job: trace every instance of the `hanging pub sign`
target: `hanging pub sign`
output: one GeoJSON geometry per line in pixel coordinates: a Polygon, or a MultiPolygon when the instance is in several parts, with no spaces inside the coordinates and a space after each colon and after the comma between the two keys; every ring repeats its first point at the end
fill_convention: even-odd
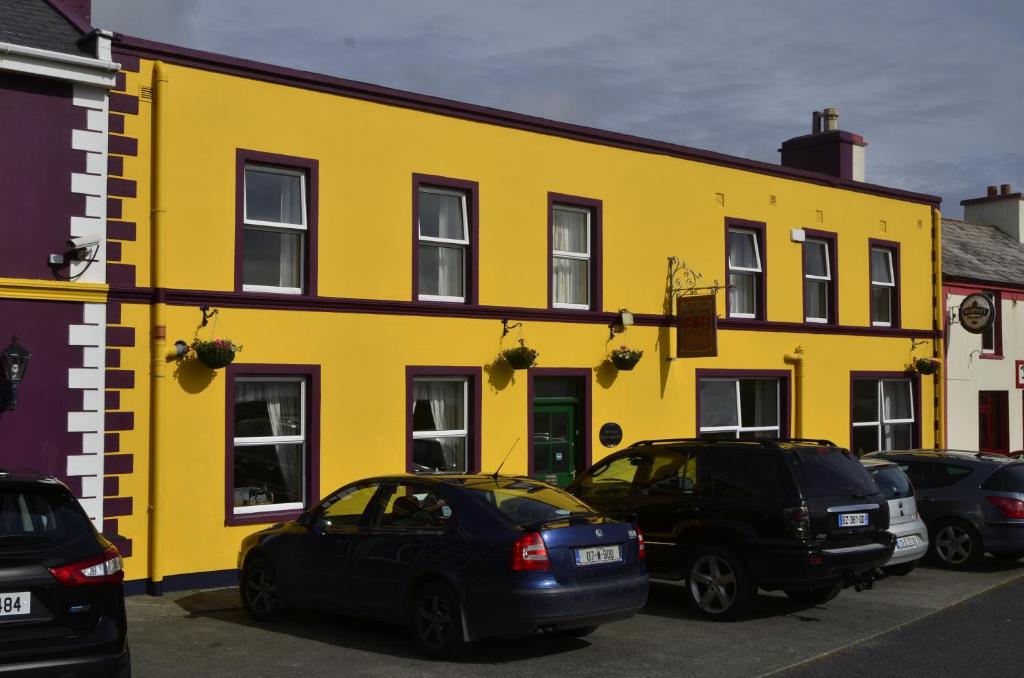
{"type": "Polygon", "coordinates": [[[691,357],[717,357],[717,329],[716,298],[714,294],[694,296],[685,295],[677,297],[677,338],[676,357],[682,358],[691,357]]]}
{"type": "Polygon", "coordinates": [[[995,308],[992,300],[988,295],[981,293],[973,293],[964,298],[959,307],[960,324],[967,331],[974,334],[981,334],[991,327],[995,318],[995,308]]]}

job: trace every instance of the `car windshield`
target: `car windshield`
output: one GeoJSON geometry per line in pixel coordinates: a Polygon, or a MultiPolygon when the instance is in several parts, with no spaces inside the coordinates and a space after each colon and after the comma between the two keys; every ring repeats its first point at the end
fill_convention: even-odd
{"type": "Polygon", "coordinates": [[[66,492],[48,488],[14,486],[0,488],[0,550],[6,551],[30,547],[44,547],[70,539],[89,530],[88,520],[75,503],[73,498],[66,492]]]}
{"type": "Polygon", "coordinates": [[[871,474],[879,488],[888,499],[898,499],[910,497],[914,494],[908,478],[905,473],[896,466],[884,466],[878,467],[870,468],[871,474]]]}
{"type": "Polygon", "coordinates": [[[818,448],[798,449],[793,457],[793,464],[800,482],[802,493],[807,498],[840,497],[862,498],[879,493],[879,489],[869,473],[852,453],[841,448],[819,447],[818,448]]]}
{"type": "Polygon", "coordinates": [[[474,497],[496,508],[504,518],[515,524],[522,524],[541,521],[545,522],[575,515],[592,513],[593,509],[567,493],[553,486],[538,482],[522,479],[510,480],[500,478],[492,481],[486,480],[463,484],[463,488],[471,492],[474,497]]]}

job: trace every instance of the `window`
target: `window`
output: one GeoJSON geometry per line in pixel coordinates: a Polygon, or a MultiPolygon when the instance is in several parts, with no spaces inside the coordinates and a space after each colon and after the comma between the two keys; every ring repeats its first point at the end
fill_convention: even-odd
{"type": "Polygon", "coordinates": [[[1000,309],[1000,296],[998,292],[989,291],[985,291],[984,294],[991,300],[994,312],[993,323],[981,334],[982,344],[982,353],[987,355],[996,356],[1002,356],[1002,339],[1000,309]]]}
{"type": "Polygon", "coordinates": [[[419,188],[419,239],[418,298],[422,300],[464,302],[466,298],[466,252],[470,243],[468,230],[467,197],[464,192],[424,186],[419,188]]]}
{"type": "Polygon", "coordinates": [[[915,447],[916,425],[914,406],[914,383],[908,379],[870,379],[854,378],[852,382],[852,419],[851,448],[859,454],[873,451],[909,449],[915,447]]]}
{"type": "Polygon", "coordinates": [[[698,378],[699,435],[703,438],[722,438],[741,439],[782,437],[786,430],[780,402],[780,378],[698,378]]]}
{"type": "Polygon", "coordinates": [[[796,449],[789,460],[797,474],[802,493],[806,499],[829,497],[862,495],[866,496],[877,493],[878,489],[872,478],[853,453],[839,448],[826,448],[808,449],[796,449]]]}
{"type": "Polygon", "coordinates": [[[871,312],[871,322],[872,326],[889,327],[895,327],[899,326],[898,309],[899,292],[898,287],[898,268],[895,248],[890,247],[872,246],[870,250],[871,312]]]}
{"type": "Polygon", "coordinates": [[[728,317],[764,319],[763,239],[761,231],[737,228],[728,228],[727,263],[729,276],[728,307],[728,317]]]}
{"type": "Polygon", "coordinates": [[[468,420],[469,406],[469,379],[465,377],[423,377],[414,379],[412,399],[412,454],[413,470],[421,472],[469,472],[469,435],[468,420]]]}
{"type": "Polygon", "coordinates": [[[717,497],[736,499],[773,498],[779,494],[780,488],[779,470],[775,456],[761,452],[736,452],[724,450],[720,452],[716,450],[710,456],[712,471],[711,480],[712,494],[717,497]]]}
{"type": "Polygon", "coordinates": [[[597,464],[581,478],[574,491],[577,497],[587,501],[597,502],[628,498],[632,493],[633,485],[640,467],[648,468],[650,464],[650,458],[643,455],[629,455],[617,457],[603,461],[597,464]]]}
{"type": "Polygon", "coordinates": [[[318,164],[316,160],[238,149],[236,153],[236,230],[235,289],[241,291],[315,295],[316,291],[316,242],[318,164]]]}
{"type": "Polygon", "coordinates": [[[833,265],[834,259],[834,241],[824,239],[808,238],[803,245],[804,303],[805,321],[811,323],[834,323],[836,316],[836,300],[833,265]]]}
{"type": "Polygon", "coordinates": [[[406,483],[402,483],[392,489],[391,493],[378,520],[377,525],[396,528],[437,530],[447,528],[453,517],[453,509],[436,490],[406,483]]]}
{"type": "Polygon", "coordinates": [[[698,480],[698,457],[683,451],[657,451],[650,462],[648,479],[642,485],[640,493],[646,497],[692,495],[697,494],[698,480]]]}
{"type": "Polygon", "coordinates": [[[588,310],[600,310],[601,306],[601,201],[562,194],[548,193],[550,266],[549,279],[549,305],[553,308],[588,310]]]}
{"type": "Polygon", "coordinates": [[[904,470],[917,490],[926,489],[931,489],[950,486],[972,474],[972,468],[948,464],[931,462],[912,461],[899,463],[900,468],[904,470]]]}
{"type": "Polygon", "coordinates": [[[379,487],[379,483],[362,483],[344,488],[322,502],[320,506],[318,519],[325,530],[338,527],[349,527],[359,525],[367,508],[375,495],[379,487]]]}

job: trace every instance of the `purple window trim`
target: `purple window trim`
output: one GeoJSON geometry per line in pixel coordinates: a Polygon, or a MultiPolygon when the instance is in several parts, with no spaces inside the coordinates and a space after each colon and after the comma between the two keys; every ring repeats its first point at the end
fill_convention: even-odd
{"type": "Polygon", "coordinates": [[[869,289],[868,301],[869,305],[869,326],[873,324],[871,313],[871,279],[870,266],[871,250],[876,247],[891,250],[894,287],[892,296],[891,323],[890,328],[901,328],[901,301],[902,291],[900,261],[900,242],[876,239],[869,239],[868,243],[869,249],[868,275],[869,289]]]}
{"type": "Polygon", "coordinates": [[[304,171],[306,179],[306,225],[304,261],[304,273],[302,283],[303,294],[290,296],[315,297],[317,294],[318,238],[318,203],[319,191],[318,160],[238,148],[236,152],[236,228],[235,251],[235,291],[243,292],[244,238],[245,229],[244,216],[245,193],[244,175],[246,164],[267,165],[287,169],[304,171]]]}
{"type": "Polygon", "coordinates": [[[701,410],[700,401],[700,383],[702,379],[733,379],[774,378],[778,379],[780,387],[779,410],[779,419],[780,437],[789,437],[792,426],[792,374],[790,370],[710,369],[699,368],[695,370],[695,392],[696,414],[695,437],[700,437],[700,421],[701,410]]]}
{"type": "Polygon", "coordinates": [[[410,109],[616,148],[663,155],[867,194],[881,196],[938,207],[941,203],[940,197],[839,178],[832,176],[670,143],[532,116],[323,75],[147,40],[118,33],[114,39],[114,52],[124,71],[139,71],[139,57],[246,78],[410,109]]]}
{"type": "Polygon", "coordinates": [[[461,305],[474,306],[478,304],[479,272],[479,182],[418,173],[412,173],[412,300],[417,303],[447,307],[460,302],[420,301],[418,283],[419,261],[419,195],[421,187],[433,187],[461,191],[466,194],[467,205],[469,244],[466,249],[464,271],[465,281],[464,300],[461,305]]]}
{"type": "MultiPolygon", "coordinates": [[[[590,289],[589,310],[599,312],[603,311],[603,204],[601,200],[559,193],[549,192],[547,198],[547,240],[548,308],[554,309],[553,270],[553,210],[556,205],[562,205],[587,209],[591,214],[590,237],[590,289]]],[[[558,309],[571,311],[574,309],[558,309]]]]}
{"type": "MultiPolygon", "coordinates": [[[[729,256],[729,235],[731,230],[745,230],[754,232],[759,250],[761,273],[757,280],[756,310],[755,316],[752,320],[767,321],[767,283],[768,279],[766,241],[766,223],[737,218],[725,217],[725,284],[729,284],[730,277],[729,256]]],[[[726,318],[730,318],[729,295],[727,287],[725,294],[726,310],[726,318]]],[[[751,320],[747,318],[737,318],[737,320],[751,320]]]]}
{"type": "Polygon", "coordinates": [[[412,472],[413,456],[413,427],[412,400],[414,392],[414,380],[418,378],[439,377],[465,377],[469,379],[469,407],[471,411],[466,414],[468,427],[467,464],[467,473],[480,473],[481,465],[482,414],[482,367],[418,366],[406,366],[406,396],[405,401],[406,423],[406,459],[405,468],[407,472],[412,472]]]}
{"type": "Polygon", "coordinates": [[[978,358],[987,359],[1003,359],[1004,355],[1003,351],[1002,312],[1002,295],[1000,291],[991,289],[985,289],[982,292],[991,298],[995,312],[995,316],[992,327],[993,331],[993,347],[992,352],[985,353],[984,347],[978,358]]]}
{"type": "Polygon", "coordinates": [[[851,450],[853,442],[854,404],[853,384],[854,380],[906,380],[911,382],[915,421],[912,427],[912,448],[916,449],[922,447],[922,424],[923,418],[921,408],[921,378],[919,372],[909,376],[906,372],[894,371],[850,371],[849,398],[849,438],[851,450]]]}
{"type": "MultiPolygon", "coordinates": [[[[583,397],[585,402],[581,403],[583,414],[583,421],[580,430],[584,432],[581,437],[584,448],[584,457],[583,470],[589,468],[593,462],[592,387],[593,370],[589,368],[530,368],[527,373],[527,405],[528,439],[529,443],[527,457],[528,475],[534,475],[534,423],[533,410],[535,394],[535,377],[569,377],[581,379],[584,385],[583,397]]],[[[578,440],[577,446],[582,441],[578,440]]]]}
{"type": "MultiPolygon", "coordinates": [[[[830,326],[839,326],[839,302],[838,285],[839,281],[838,272],[838,233],[834,232],[812,229],[803,229],[807,238],[827,242],[828,246],[828,260],[831,277],[828,287],[828,296],[827,300],[829,312],[826,323],[809,323],[807,305],[807,274],[805,261],[802,250],[803,301],[803,318],[805,323],[830,326]]],[[[805,241],[801,250],[807,246],[805,241]]]]}
{"type": "Polygon", "coordinates": [[[275,364],[233,363],[226,368],[225,381],[225,509],[225,526],[264,524],[294,519],[303,511],[295,510],[260,513],[234,514],[234,423],[236,390],[235,386],[237,377],[290,376],[305,378],[307,386],[306,438],[306,488],[305,509],[320,501],[320,428],[321,366],[311,364],[275,364]]]}

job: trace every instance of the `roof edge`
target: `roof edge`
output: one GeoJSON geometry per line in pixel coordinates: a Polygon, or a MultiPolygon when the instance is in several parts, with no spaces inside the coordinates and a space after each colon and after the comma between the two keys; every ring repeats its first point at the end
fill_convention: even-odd
{"type": "Polygon", "coordinates": [[[112,48],[119,53],[244,77],[336,94],[411,109],[636,151],[664,155],[836,188],[939,207],[942,197],[872,184],[841,179],[832,176],[631,135],[422,94],[331,76],[157,42],[116,33],[112,48]]]}
{"type": "Polygon", "coordinates": [[[93,30],[93,26],[70,7],[66,4],[65,0],[45,0],[47,4],[84,35],[88,34],[93,30]]]}
{"type": "Polygon", "coordinates": [[[981,278],[943,273],[942,278],[944,284],[951,284],[960,283],[967,286],[983,287],[988,289],[1017,290],[1024,291],[1024,284],[1017,284],[1005,281],[990,280],[981,278]]]}

